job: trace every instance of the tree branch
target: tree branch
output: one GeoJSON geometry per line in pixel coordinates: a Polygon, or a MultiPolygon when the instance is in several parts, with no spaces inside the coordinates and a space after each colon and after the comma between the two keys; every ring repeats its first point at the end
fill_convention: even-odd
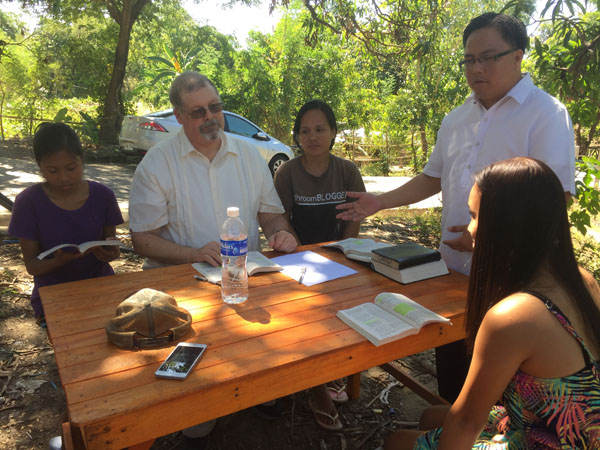
{"type": "Polygon", "coordinates": [[[131,17],[131,27],[133,24],[138,18],[141,12],[146,5],[152,1],[150,0],[134,0],[132,8],[131,17]]]}
{"type": "Polygon", "coordinates": [[[121,22],[122,10],[119,9],[119,5],[115,2],[112,0],[106,0],[105,3],[110,16],[119,26],[121,26],[121,22]]]}

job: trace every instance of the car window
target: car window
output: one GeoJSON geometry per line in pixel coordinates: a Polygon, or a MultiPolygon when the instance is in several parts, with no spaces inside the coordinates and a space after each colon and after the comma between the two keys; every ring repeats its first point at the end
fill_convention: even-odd
{"type": "Polygon", "coordinates": [[[226,130],[232,133],[237,134],[243,136],[251,137],[262,130],[256,127],[247,121],[243,119],[233,116],[225,114],[227,125],[226,130]]]}

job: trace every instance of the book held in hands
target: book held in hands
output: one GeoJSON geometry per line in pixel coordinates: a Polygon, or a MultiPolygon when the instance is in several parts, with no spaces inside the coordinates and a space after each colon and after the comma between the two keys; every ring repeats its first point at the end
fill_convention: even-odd
{"type": "Polygon", "coordinates": [[[384,292],[377,295],[373,303],[365,303],[358,306],[337,312],[337,317],[361,334],[376,346],[382,345],[410,335],[417,334],[426,325],[432,323],[451,323],[450,320],[439,315],[401,294],[384,292]]]}
{"type": "Polygon", "coordinates": [[[379,249],[392,246],[390,243],[378,242],[372,239],[348,238],[343,240],[323,245],[322,247],[329,247],[341,249],[347,258],[367,262],[371,262],[372,253],[375,249],[379,249]]]}
{"type": "MultiPolygon", "coordinates": [[[[261,253],[257,251],[249,251],[247,254],[247,258],[246,267],[248,276],[250,276],[260,272],[271,272],[284,270],[282,266],[272,261],[261,253]]],[[[214,267],[207,263],[203,262],[193,263],[192,266],[212,284],[220,284],[222,275],[221,273],[222,267],[218,266],[214,267]]]]}
{"type": "Polygon", "coordinates": [[[60,249],[69,248],[77,250],[82,253],[93,247],[100,246],[118,246],[122,243],[118,240],[99,240],[97,241],[90,241],[79,244],[70,244],[68,243],[55,246],[39,254],[37,257],[40,260],[60,249]]]}

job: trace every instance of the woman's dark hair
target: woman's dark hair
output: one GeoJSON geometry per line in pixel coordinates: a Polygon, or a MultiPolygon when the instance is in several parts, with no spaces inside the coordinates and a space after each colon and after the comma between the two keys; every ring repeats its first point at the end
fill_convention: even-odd
{"type": "Polygon", "coordinates": [[[33,149],[35,158],[38,166],[43,158],[63,150],[82,158],[82,146],[78,136],[72,128],[63,123],[42,123],[38,128],[33,139],[33,149]]]}
{"type": "Polygon", "coordinates": [[[552,170],[543,162],[528,158],[520,157],[493,163],[475,176],[475,183],[481,193],[476,239],[470,276],[465,326],[468,346],[472,349],[475,337],[485,314],[494,305],[504,298],[514,293],[527,290],[541,269],[548,270],[555,279],[569,294],[584,319],[585,327],[593,331],[598,348],[600,348],[600,313],[584,283],[573,251],[565,196],[561,183],[552,170]]]}
{"type": "Polygon", "coordinates": [[[507,42],[512,48],[521,49],[524,53],[530,43],[525,25],[518,19],[512,16],[493,12],[487,12],[471,20],[463,32],[463,47],[466,47],[467,40],[471,33],[480,29],[490,27],[497,29],[500,33],[503,40],[507,42]]]}
{"type": "MultiPolygon", "coordinates": [[[[314,99],[305,103],[300,109],[296,116],[293,128],[293,139],[295,144],[300,148],[299,137],[300,126],[302,117],[308,112],[316,109],[322,111],[325,115],[330,128],[337,134],[337,124],[334,112],[330,106],[324,101],[318,99],[314,99]]],[[[329,150],[331,150],[335,142],[335,135],[330,144],[329,150]]]]}

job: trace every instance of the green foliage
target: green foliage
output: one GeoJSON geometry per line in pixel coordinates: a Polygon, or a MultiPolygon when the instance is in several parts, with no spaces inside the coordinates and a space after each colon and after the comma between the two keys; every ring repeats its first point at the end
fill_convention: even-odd
{"type": "Polygon", "coordinates": [[[112,59],[117,31],[116,25],[104,18],[97,18],[83,15],[68,26],[62,21],[49,18],[42,19],[32,51],[35,57],[35,63],[31,69],[31,75],[37,82],[38,93],[45,99],[84,97],[90,97],[99,104],[104,99],[110,78],[110,72],[107,68],[108,62],[112,59]]]}
{"type": "Polygon", "coordinates": [[[589,147],[597,134],[597,128],[600,123],[600,115],[598,107],[600,103],[600,12],[590,12],[577,17],[563,17],[554,21],[543,30],[547,36],[544,40],[536,38],[534,42],[533,60],[538,82],[544,89],[560,98],[566,105],[576,127],[576,139],[582,155],[587,155],[589,147]]]}
{"type": "Polygon", "coordinates": [[[377,162],[373,163],[368,163],[363,165],[360,169],[361,175],[364,176],[386,176],[384,171],[381,165],[377,162]]]}
{"type": "Polygon", "coordinates": [[[125,80],[124,99],[129,113],[145,113],[151,110],[169,108],[168,91],[172,79],[178,74],[187,70],[194,70],[205,74],[214,82],[222,94],[226,94],[223,80],[230,73],[234,55],[234,40],[219,33],[214,28],[207,26],[199,27],[181,6],[169,3],[158,11],[148,20],[144,22],[144,26],[133,29],[127,75],[125,80]]]}
{"type": "Polygon", "coordinates": [[[143,70],[142,74],[145,81],[138,85],[131,94],[135,95],[144,90],[154,88],[161,81],[161,90],[155,92],[159,95],[166,96],[168,87],[176,76],[186,71],[195,70],[198,65],[198,53],[203,49],[197,46],[189,50],[184,50],[180,49],[173,51],[167,45],[163,44],[163,50],[164,56],[149,56],[145,59],[154,64],[150,67],[143,70]]]}
{"type": "Polygon", "coordinates": [[[593,274],[594,278],[600,281],[600,244],[597,239],[582,235],[576,232],[572,232],[574,251],[579,264],[593,274]]]}
{"type": "Polygon", "coordinates": [[[68,110],[65,106],[58,111],[54,117],[53,122],[64,122],[71,121],[72,119],[68,114],[68,110]]]}
{"type": "Polygon", "coordinates": [[[571,206],[570,219],[572,224],[581,234],[585,235],[588,227],[592,226],[591,219],[600,213],[600,191],[598,190],[600,179],[600,161],[594,158],[585,156],[576,162],[576,169],[581,178],[576,180],[576,194],[577,204],[571,206]]]}
{"type": "Polygon", "coordinates": [[[80,138],[86,142],[93,143],[98,142],[98,124],[97,120],[87,113],[83,111],[79,111],[79,114],[83,122],[82,122],[78,128],[80,138]]]}
{"type": "Polygon", "coordinates": [[[337,38],[330,36],[311,46],[306,46],[303,28],[303,13],[295,9],[282,19],[271,37],[260,33],[252,33],[246,50],[236,52],[233,69],[223,77],[222,96],[227,108],[247,117],[284,142],[291,144],[291,130],[296,113],[302,104],[313,98],[320,98],[328,102],[340,117],[339,108],[344,92],[344,69],[348,53],[337,38]]]}
{"type": "Polygon", "coordinates": [[[585,234],[593,219],[600,211],[600,194],[598,190],[598,181],[600,164],[598,160],[590,157],[590,146],[597,137],[600,123],[600,43],[600,12],[586,12],[585,4],[572,0],[546,1],[544,12],[551,11],[552,15],[551,22],[543,26],[541,35],[535,38],[531,60],[531,64],[537,83],[551,94],[557,96],[566,106],[574,123],[576,143],[582,156],[577,162],[577,171],[583,178],[576,181],[576,204],[572,206],[570,213],[571,222],[578,231],[585,234]]]}

